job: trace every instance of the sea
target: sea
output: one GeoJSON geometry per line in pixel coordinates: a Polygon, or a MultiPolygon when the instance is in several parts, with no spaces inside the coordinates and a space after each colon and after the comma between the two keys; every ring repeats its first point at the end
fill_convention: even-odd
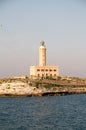
{"type": "Polygon", "coordinates": [[[76,95],[58,96],[54,96],[36,97],[1,97],[0,100],[0,130],[86,130],[86,95],[84,94],[79,94],[81,95],[76,95]]]}

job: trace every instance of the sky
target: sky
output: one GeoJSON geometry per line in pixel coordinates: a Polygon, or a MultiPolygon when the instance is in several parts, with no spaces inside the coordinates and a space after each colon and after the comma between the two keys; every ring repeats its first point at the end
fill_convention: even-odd
{"type": "Polygon", "coordinates": [[[0,0],[0,78],[7,77],[12,77],[22,75],[29,75],[29,67],[33,65],[38,65],[38,49],[40,45],[41,40],[44,40],[46,45],[47,51],[47,65],[52,65],[59,66],[59,70],[60,76],[70,76],[77,77],[86,78],[86,24],[86,4],[85,0],[0,0]]]}

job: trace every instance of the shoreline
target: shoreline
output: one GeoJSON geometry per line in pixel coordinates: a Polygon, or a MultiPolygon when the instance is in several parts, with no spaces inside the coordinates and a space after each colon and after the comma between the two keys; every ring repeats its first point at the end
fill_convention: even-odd
{"type": "Polygon", "coordinates": [[[30,94],[25,94],[27,95],[23,94],[22,95],[16,94],[1,94],[0,97],[16,97],[14,98],[19,97],[21,98],[22,97],[40,97],[53,96],[62,96],[73,95],[77,95],[75,94],[79,95],[82,94],[86,94],[86,92],[75,92],[71,93],[67,92],[44,92],[46,93],[42,93],[30,94]]]}
{"type": "Polygon", "coordinates": [[[69,78],[65,79],[65,80],[60,77],[61,78],[55,79],[33,79],[35,80],[27,78],[23,79],[18,78],[16,79],[12,78],[14,79],[8,78],[10,79],[1,79],[0,82],[0,97],[31,97],[35,96],[33,97],[40,96],[61,96],[77,94],[86,94],[86,78],[85,80],[83,79],[74,78],[68,79],[69,78]]]}

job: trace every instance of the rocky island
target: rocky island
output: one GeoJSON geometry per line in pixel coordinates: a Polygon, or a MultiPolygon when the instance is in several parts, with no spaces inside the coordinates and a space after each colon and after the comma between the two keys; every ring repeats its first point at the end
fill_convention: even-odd
{"type": "Polygon", "coordinates": [[[75,94],[79,94],[86,93],[86,79],[77,78],[71,77],[62,77],[58,76],[56,79],[50,78],[42,78],[38,79],[40,78],[30,79],[30,78],[26,76],[25,78],[8,78],[0,79],[0,96],[3,97],[11,96],[12,97],[21,96],[19,97],[23,96],[27,96],[25,97],[30,96],[28,97],[33,96],[57,96],[62,95],[75,94]]]}

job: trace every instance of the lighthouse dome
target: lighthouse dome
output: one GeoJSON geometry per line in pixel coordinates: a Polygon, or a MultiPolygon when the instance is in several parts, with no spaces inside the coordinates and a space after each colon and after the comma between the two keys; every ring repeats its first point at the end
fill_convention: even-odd
{"type": "Polygon", "coordinates": [[[40,48],[45,48],[45,42],[42,40],[40,43],[40,48]]]}

